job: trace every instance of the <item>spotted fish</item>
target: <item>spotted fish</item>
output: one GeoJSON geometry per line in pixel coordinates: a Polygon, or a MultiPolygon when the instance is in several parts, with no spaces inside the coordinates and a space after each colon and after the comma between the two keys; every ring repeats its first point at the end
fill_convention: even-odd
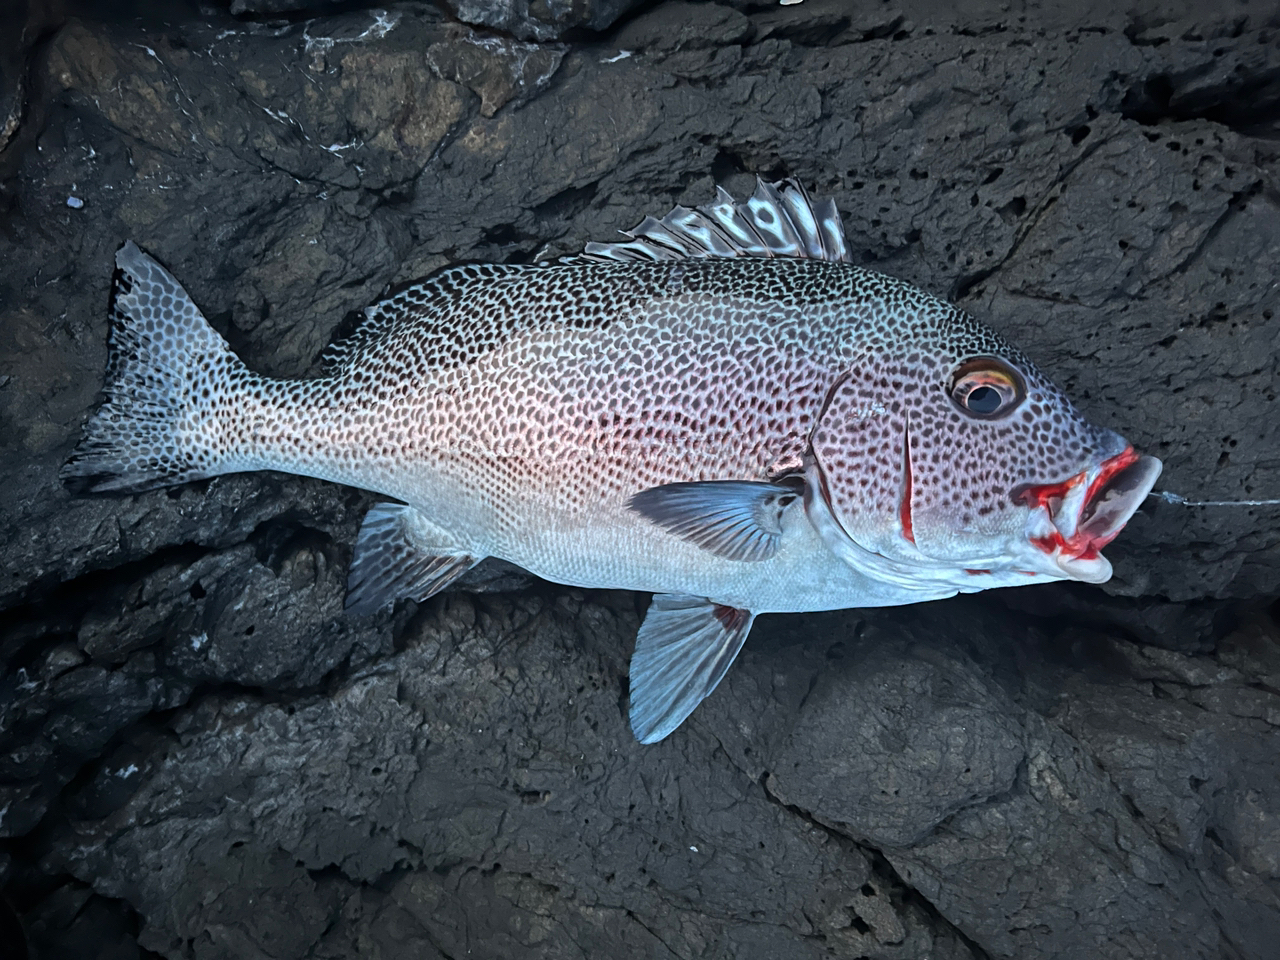
{"type": "Polygon", "coordinates": [[[553,582],[655,593],[637,638],[630,669],[630,721],[637,739],[650,744],[669,735],[717,685],[738,653],[757,614],[904,604],[990,588],[1071,579],[1100,584],[1112,573],[1100,550],[1118,534],[1152,486],[1162,466],[1115,433],[1089,423],[1026,357],[964,312],[903,282],[852,265],[834,202],[813,202],[796,183],[765,184],[741,204],[721,189],[715,203],[645,220],[620,243],[590,243],[582,255],[538,265],[469,264],[447,267],[369,307],[355,333],[327,350],[317,379],[275,379],[250,372],[209,324],[173,276],[130,241],[117,252],[105,392],[62,476],[74,491],[139,491],[227,473],[276,469],[355,486],[395,499],[371,507],[358,534],[346,602],[355,613],[371,612],[403,596],[423,601],[486,557],[501,557],[553,582]]]}

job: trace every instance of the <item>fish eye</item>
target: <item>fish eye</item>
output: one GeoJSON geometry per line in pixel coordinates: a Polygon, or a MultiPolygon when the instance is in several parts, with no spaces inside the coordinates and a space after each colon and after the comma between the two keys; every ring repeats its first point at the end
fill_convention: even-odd
{"type": "Polygon", "coordinates": [[[963,413],[979,419],[997,419],[1006,415],[1025,398],[1025,388],[1022,377],[1012,366],[994,357],[979,357],[965,361],[953,372],[949,389],[950,398],[963,413]]]}

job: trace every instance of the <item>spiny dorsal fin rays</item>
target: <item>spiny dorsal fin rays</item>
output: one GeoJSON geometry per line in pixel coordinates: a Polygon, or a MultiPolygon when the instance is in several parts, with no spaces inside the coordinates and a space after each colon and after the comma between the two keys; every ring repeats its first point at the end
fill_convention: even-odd
{"type": "Polygon", "coordinates": [[[699,252],[694,254],[699,256],[731,257],[737,255],[732,243],[714,223],[710,221],[700,212],[678,205],[662,220],[663,224],[674,232],[683,234],[692,239],[699,245],[699,252]]]}
{"type": "Polygon", "coordinates": [[[574,263],[579,262],[624,261],[653,261],[685,259],[687,255],[683,253],[649,241],[637,239],[630,241],[605,244],[590,242],[586,245],[584,255],[564,257],[560,262],[574,263]]]}
{"type": "Polygon", "coordinates": [[[841,262],[850,262],[842,225],[834,201],[827,197],[814,204],[800,184],[790,178],[771,185],[758,178],[756,192],[745,202],[739,203],[721,187],[717,187],[717,200],[695,210],[678,206],[660,220],[650,216],[631,231],[623,231],[632,240],[615,243],[587,243],[582,259],[623,261],[742,256],[807,258],[841,262]]]}
{"type": "MultiPolygon", "coordinates": [[[[834,201],[828,197],[814,203],[799,182],[789,179],[770,184],[758,179],[756,192],[741,204],[719,186],[716,200],[695,210],[678,205],[660,220],[650,216],[626,235],[633,239],[615,243],[587,243],[584,255],[562,258],[558,264],[607,261],[667,261],[693,258],[774,257],[821,259],[834,262],[849,262],[843,227],[834,201]]],[[[337,375],[362,362],[368,351],[401,326],[418,327],[423,319],[470,285],[534,268],[516,264],[457,264],[446,267],[391,294],[365,309],[363,319],[342,339],[330,344],[320,357],[324,375],[337,375]]]]}
{"type": "Polygon", "coordinates": [[[771,255],[785,257],[805,257],[807,252],[791,219],[781,195],[775,187],[758,180],[756,192],[745,203],[752,217],[752,225],[765,244],[771,255]]]}
{"type": "Polygon", "coordinates": [[[824,249],[824,259],[834,262],[851,262],[839,213],[833,198],[827,197],[820,200],[811,208],[819,228],[824,249]]]}
{"type": "Polygon", "coordinates": [[[747,256],[770,257],[774,255],[752,226],[752,210],[746,203],[739,205],[723,187],[717,186],[717,201],[701,208],[727,234],[735,248],[734,256],[747,256]]]}
{"type": "MultiPolygon", "coordinates": [[[[646,216],[642,223],[628,234],[638,240],[642,237],[655,242],[686,257],[708,256],[707,252],[697,242],[696,237],[683,231],[678,221],[673,220],[670,229],[665,221],[660,221],[651,216],[646,216]]],[[[670,213],[666,220],[672,219],[670,213]]]]}
{"type": "Polygon", "coordinates": [[[802,185],[796,183],[794,189],[789,189],[780,195],[782,205],[788,214],[799,240],[804,244],[806,257],[820,259],[825,258],[825,252],[822,235],[811,201],[802,185]]]}

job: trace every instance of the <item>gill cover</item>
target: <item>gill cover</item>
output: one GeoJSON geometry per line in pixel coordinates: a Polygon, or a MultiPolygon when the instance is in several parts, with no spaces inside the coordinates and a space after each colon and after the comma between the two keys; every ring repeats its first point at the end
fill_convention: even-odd
{"type": "Polygon", "coordinates": [[[899,402],[873,378],[861,376],[857,370],[846,373],[831,389],[810,436],[814,494],[830,513],[838,529],[823,531],[824,538],[853,539],[872,551],[886,548],[885,536],[914,545],[911,504],[913,491],[909,438],[910,428],[899,402]]]}
{"type": "Polygon", "coordinates": [[[954,565],[925,556],[915,545],[912,509],[915,487],[911,455],[911,427],[904,406],[890,396],[879,378],[860,378],[851,371],[833,386],[811,433],[805,461],[805,510],[809,521],[835,555],[867,578],[863,604],[896,604],[942,598],[958,593],[954,565]]]}

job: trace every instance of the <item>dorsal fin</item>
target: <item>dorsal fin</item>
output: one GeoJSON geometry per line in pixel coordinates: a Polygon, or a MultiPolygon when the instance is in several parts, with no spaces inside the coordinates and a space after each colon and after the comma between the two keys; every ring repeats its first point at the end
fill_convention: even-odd
{"type": "Polygon", "coordinates": [[[468,317],[463,330],[456,315],[437,325],[437,316],[470,291],[490,288],[494,281],[547,266],[569,266],[612,261],[649,263],[690,258],[781,257],[851,262],[840,218],[832,198],[812,201],[800,184],[791,178],[771,184],[757,178],[757,188],[751,197],[740,204],[720,186],[715,201],[693,210],[678,205],[660,220],[648,217],[632,231],[624,232],[632,240],[614,243],[588,243],[583,254],[533,266],[520,264],[466,263],[447,266],[388,295],[368,308],[349,334],[329,345],[320,357],[325,375],[337,375],[351,368],[402,331],[411,336],[426,362],[433,363],[501,341],[504,335],[528,325],[528,318],[507,317],[507,327],[485,316],[468,317]]]}
{"type": "Polygon", "coordinates": [[[741,204],[719,186],[716,201],[693,210],[678,206],[660,220],[648,216],[634,229],[622,232],[632,240],[613,243],[588,242],[581,257],[569,259],[593,261],[652,261],[691,258],[724,257],[789,257],[851,262],[840,218],[832,198],[812,202],[803,187],[791,178],[770,185],[758,177],[756,192],[741,204]]]}

